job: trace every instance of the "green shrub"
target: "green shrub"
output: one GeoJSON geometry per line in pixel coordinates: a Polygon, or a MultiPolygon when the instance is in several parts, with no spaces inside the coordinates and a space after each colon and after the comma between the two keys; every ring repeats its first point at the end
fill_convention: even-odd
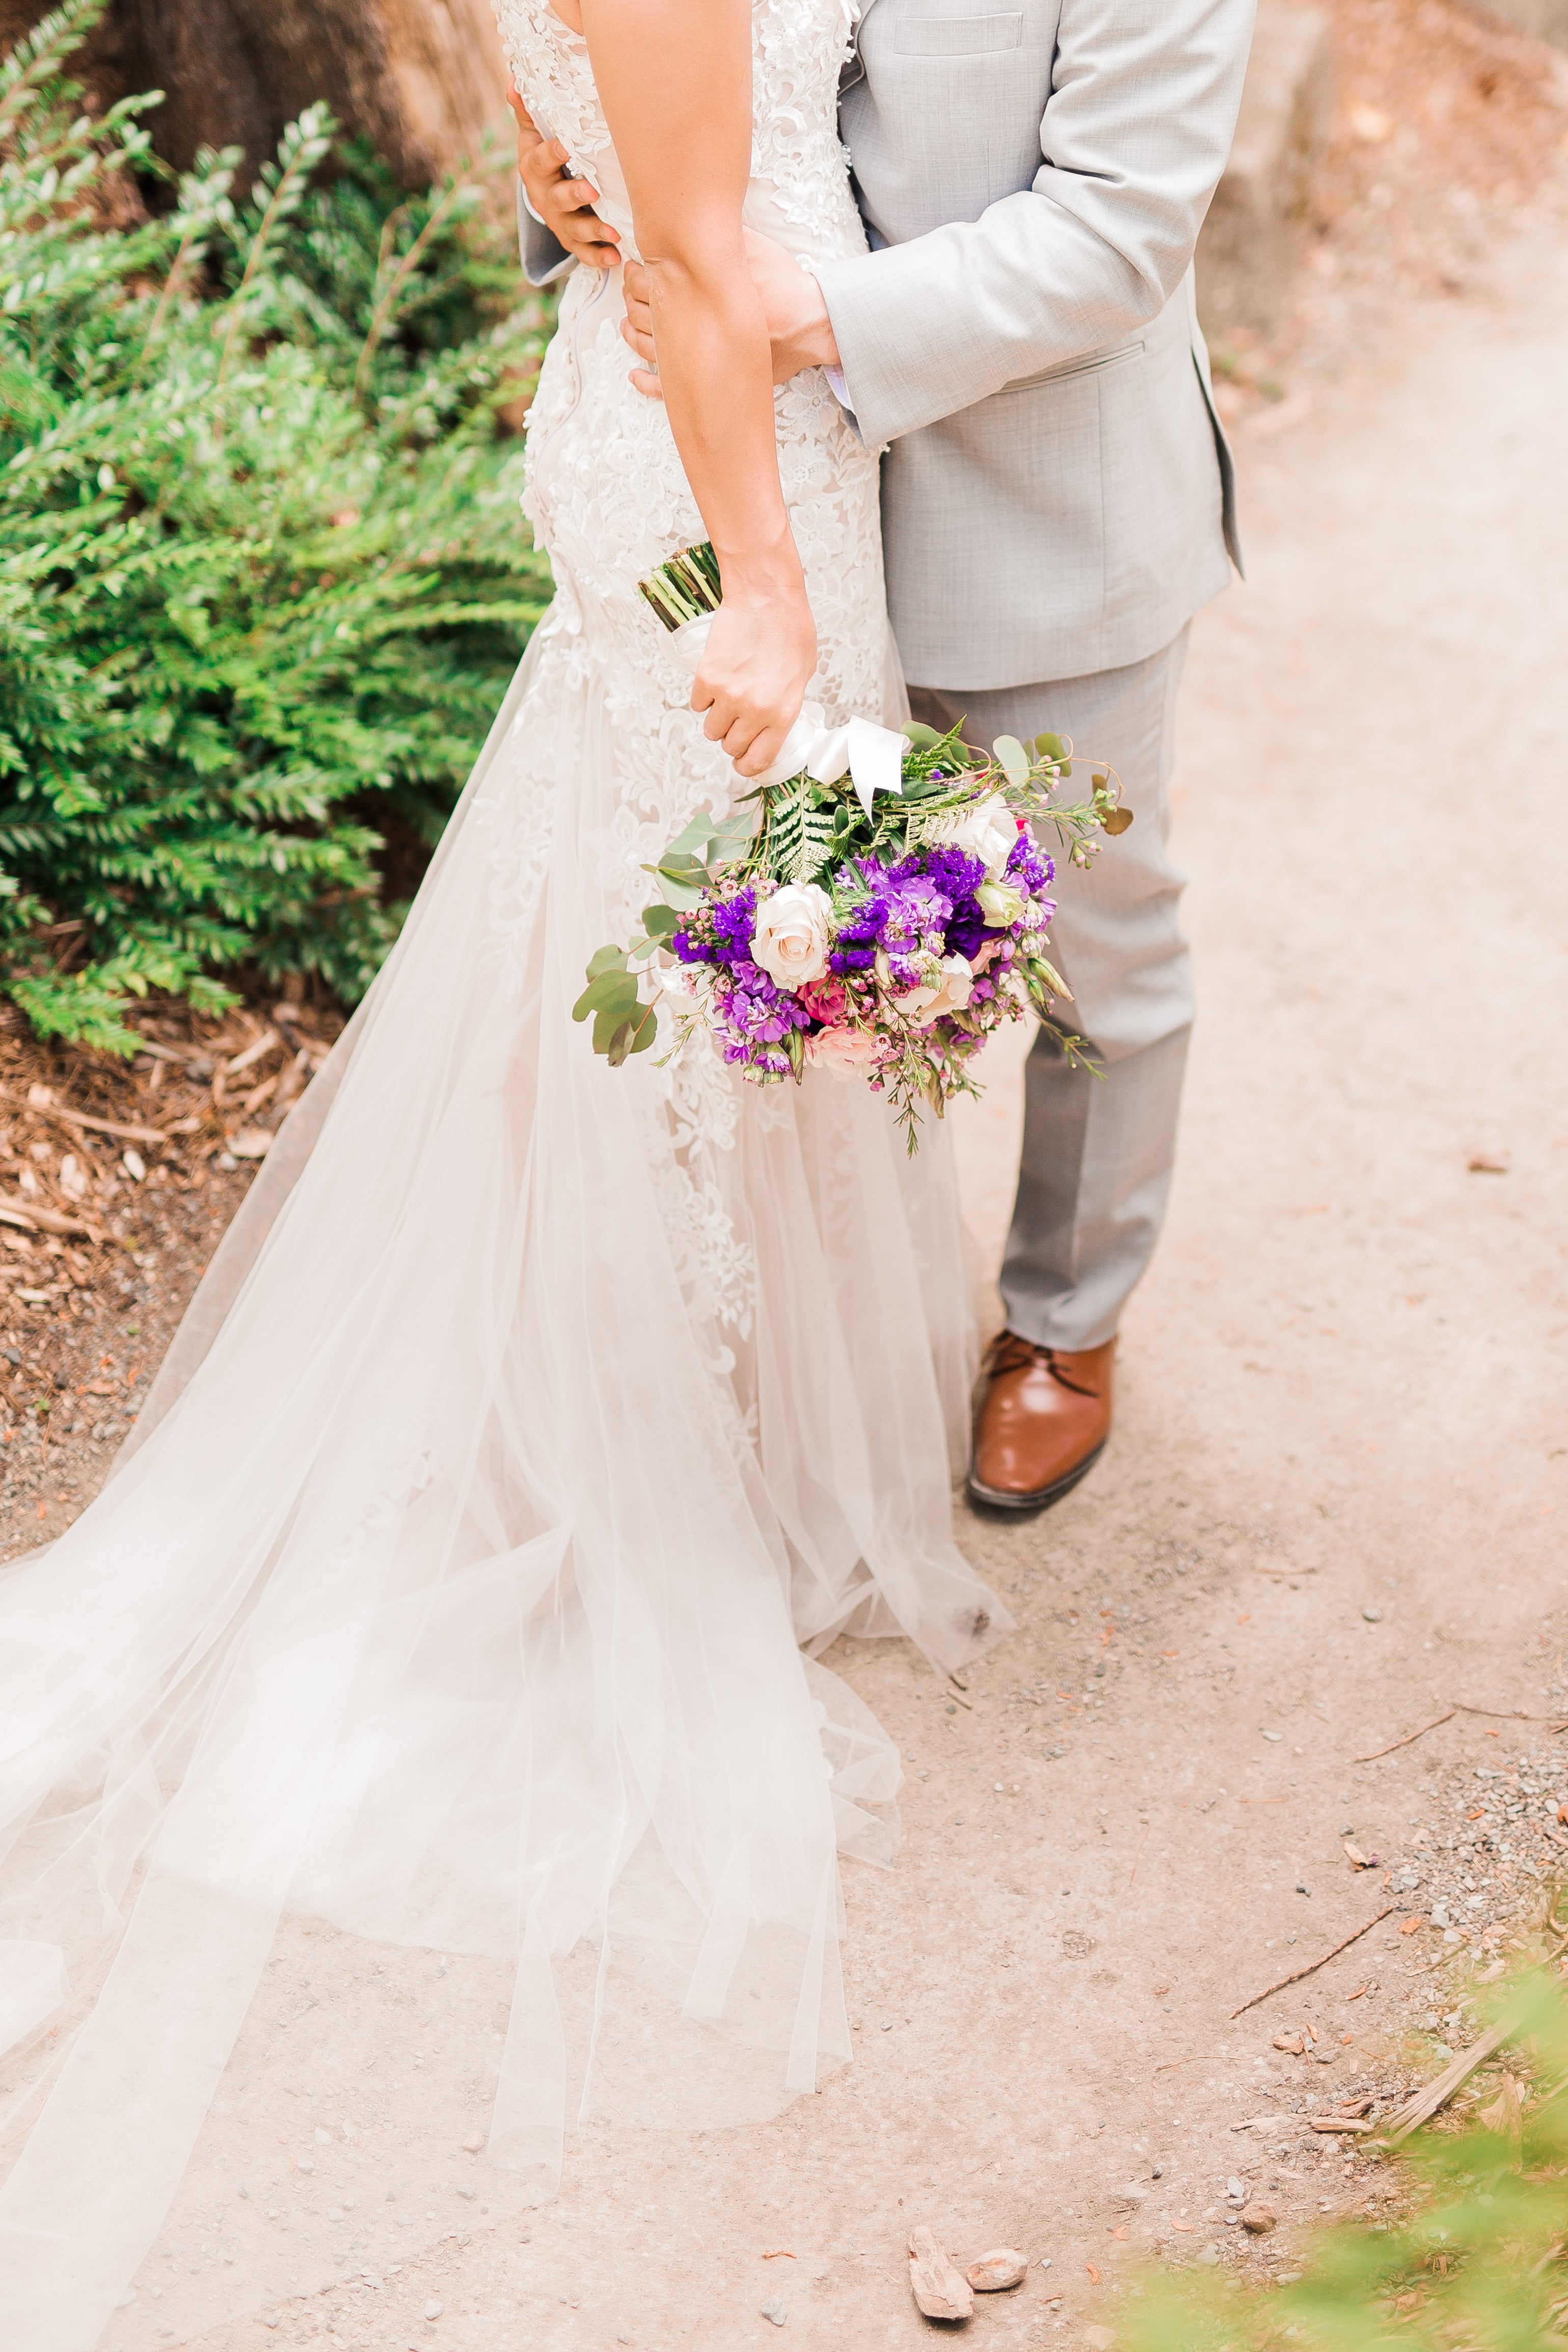
{"type": "Polygon", "coordinates": [[[1409,2140],[1397,2160],[1414,2206],[1406,2221],[1375,2229],[1347,2223],[1324,2231],[1293,2284],[1259,2292],[1193,2270],[1153,2284],[1128,2314],[1117,2338],[1124,2352],[1544,2352],[1562,2346],[1568,2328],[1568,2006],[1562,1986],[1536,1971],[1498,1995],[1513,2025],[1492,2103],[1457,2126],[1445,2116],[1409,2140]]]}
{"type": "Polygon", "coordinates": [[[500,416],[536,372],[549,321],[522,285],[510,236],[482,199],[500,154],[410,200],[362,146],[340,145],[322,106],[294,123],[246,202],[234,194],[240,152],[206,152],[175,186],[156,163],[141,121],[155,95],[89,120],[61,69],[105,0],[69,0],[0,65],[0,980],[40,1031],[127,1052],[126,996],[156,986],[212,1007],[229,1000],[225,969],[314,970],[345,1000],[363,992],[402,918],[382,867],[410,881],[442,826],[549,587],[517,508],[522,455],[500,416]]]}

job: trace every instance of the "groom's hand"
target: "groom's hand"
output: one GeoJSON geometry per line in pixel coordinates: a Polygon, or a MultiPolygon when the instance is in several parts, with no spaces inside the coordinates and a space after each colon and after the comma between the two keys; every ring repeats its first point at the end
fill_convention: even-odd
{"type": "MultiPolygon", "coordinates": [[[[747,261],[762,301],[772,345],[774,383],[782,384],[807,369],[838,364],[838,347],[819,281],[774,240],[755,231],[744,232],[747,261]]],[[[634,386],[650,397],[661,397],[646,271],[640,263],[628,259],[622,275],[626,313],[620,332],[643,363],[631,376],[634,386]]]]}
{"type": "Polygon", "coordinates": [[[533,122],[515,85],[509,85],[506,98],[517,124],[518,150],[517,166],[530,209],[572,257],[600,270],[612,268],[620,260],[618,232],[593,211],[600,194],[587,180],[570,173],[569,152],[560,141],[544,138],[533,122]]]}

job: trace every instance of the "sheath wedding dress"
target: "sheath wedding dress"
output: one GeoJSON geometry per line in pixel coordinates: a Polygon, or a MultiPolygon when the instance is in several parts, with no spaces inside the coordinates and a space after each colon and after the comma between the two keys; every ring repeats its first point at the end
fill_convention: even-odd
{"type": "MultiPolygon", "coordinates": [[[[953,1545],[948,1444],[961,1442],[970,1342],[951,1166],[939,1129],[910,1163],[884,1104],[827,1074],[759,1092],[703,1050],[664,1070],[653,1053],[612,1071],[570,1017],[589,953],[632,927],[651,862],[697,806],[727,804],[733,780],[634,582],[703,530],[662,408],[630,387],[617,274],[570,280],[530,422],[528,510],[555,566],[556,592],[393,955],[319,1081],[281,1133],[100,1498],[58,1542],[0,1572],[0,2344],[26,2352],[159,2342],[267,2294],[317,2285],[469,2214],[405,2184],[422,2145],[434,2168],[477,2122],[492,2204],[550,2194],[570,2117],[697,2126],[765,2116],[851,2054],[838,1964],[841,1853],[886,1857],[897,1758],[866,1708],[813,1658],[836,1634],[906,1635],[940,1666],[956,1665],[1009,1622],[953,1545]],[[315,2158],[360,2194],[321,2211],[315,2158]]],[[[876,518],[876,466],[815,373],[776,394],[781,474],[821,637],[816,698],[831,718],[897,716],[876,518]]],[[[754,175],[747,217],[810,259],[862,240],[834,124],[846,0],[755,0],[754,175]]],[[[534,118],[569,143],[632,250],[630,216],[582,44],[540,0],[498,0],[506,46],[534,118]]]]}

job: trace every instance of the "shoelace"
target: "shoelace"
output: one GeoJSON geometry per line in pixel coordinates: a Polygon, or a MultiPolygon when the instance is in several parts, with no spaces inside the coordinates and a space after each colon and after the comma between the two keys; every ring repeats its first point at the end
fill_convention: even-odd
{"type": "Polygon", "coordinates": [[[1057,1382],[1072,1392],[1089,1398],[1095,1398],[1101,1392],[1072,1379],[1063,1369],[1053,1348],[1034,1342],[1006,1329],[993,1341],[986,1369],[992,1379],[1040,1363],[1057,1382]]]}

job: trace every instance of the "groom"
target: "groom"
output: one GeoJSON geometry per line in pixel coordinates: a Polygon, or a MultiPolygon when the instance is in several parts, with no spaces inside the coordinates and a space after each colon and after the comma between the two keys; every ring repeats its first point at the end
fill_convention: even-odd
{"type": "MultiPolygon", "coordinates": [[[[1192,614],[1226,584],[1236,547],[1230,458],[1217,418],[1193,296],[1191,253],[1234,133],[1255,0],[868,0],[842,87],[840,122],[872,251],[807,273],[779,246],[748,240],[774,341],[776,381],[821,365],[868,446],[880,448],[889,607],[916,717],[979,743],[1053,730],[1117,772],[1135,822],[1084,872],[1061,864],[1052,952],[1073,994],[1069,1017],[1105,1071],[1099,1080],[1073,1072],[1043,1030],[1028,1062],[1022,1166],[1000,1284],[1008,1323],[988,1350],[967,1486],[974,1501],[1013,1513],[1048,1507],[1092,1468],[1109,1437],[1115,1338],[1123,1306],[1148,1264],[1165,1215],[1194,1001],[1168,835],[1175,708],[1192,614]]],[[[539,139],[523,121],[524,259],[536,284],[574,257],[604,267],[620,255],[559,142],[539,139]]],[[[653,363],[645,279],[627,266],[627,340],[653,363]]]]}

